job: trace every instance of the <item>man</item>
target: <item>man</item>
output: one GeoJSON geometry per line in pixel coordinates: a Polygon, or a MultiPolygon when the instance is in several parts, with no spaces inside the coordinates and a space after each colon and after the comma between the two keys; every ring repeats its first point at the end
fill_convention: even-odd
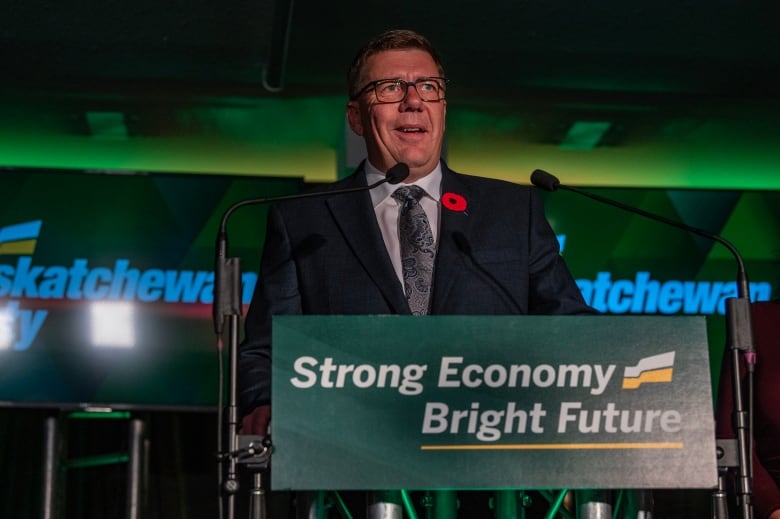
{"type": "MultiPolygon", "coordinates": [[[[384,177],[386,171],[400,162],[408,164],[410,173],[404,183],[420,185],[427,193],[419,203],[425,208],[436,246],[436,253],[429,314],[560,314],[591,313],[559,254],[557,241],[543,214],[541,202],[533,188],[455,173],[441,161],[446,111],[446,83],[443,66],[427,39],[411,31],[393,30],[380,35],[360,51],[349,70],[350,99],[347,105],[347,119],[352,130],[365,139],[368,157],[353,175],[328,187],[334,189],[364,186],[384,177]],[[442,193],[452,200],[442,208],[442,193]]],[[[397,225],[399,204],[391,195],[396,186],[385,184],[374,190],[288,202],[271,208],[259,282],[246,321],[246,339],[241,348],[240,371],[240,397],[244,412],[270,402],[270,316],[277,314],[412,314],[405,296],[397,225]]],[[[266,416],[251,416],[243,421],[246,429],[262,433],[266,416]]]]}
{"type": "Polygon", "coordinates": [[[271,316],[279,314],[560,314],[591,313],[559,253],[557,239],[544,217],[541,201],[533,188],[456,173],[440,159],[445,130],[447,82],[441,62],[428,40],[412,31],[396,30],[379,35],[358,53],[348,74],[350,95],[346,114],[351,129],[364,138],[368,156],[353,175],[327,187],[334,190],[371,185],[398,163],[408,164],[410,174],[402,186],[416,185],[423,189],[420,201],[398,200],[392,194],[398,186],[385,184],[371,190],[281,203],[270,210],[259,280],[246,321],[246,339],[240,348],[239,399],[246,416],[242,421],[243,432],[264,434],[270,417],[270,348],[271,316]],[[408,216],[412,206],[424,208],[408,225],[422,233],[414,247],[428,254],[428,259],[410,259],[404,233],[398,223],[408,216]]]}

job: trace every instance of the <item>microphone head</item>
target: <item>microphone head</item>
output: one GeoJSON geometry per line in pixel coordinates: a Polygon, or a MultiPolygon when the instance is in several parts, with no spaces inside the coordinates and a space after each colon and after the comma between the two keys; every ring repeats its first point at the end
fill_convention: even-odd
{"type": "Polygon", "coordinates": [[[559,180],[553,175],[541,169],[535,169],[530,178],[533,185],[547,191],[555,191],[559,188],[560,184],[559,180]]]}
{"type": "Polygon", "coordinates": [[[390,184],[397,184],[403,181],[409,176],[410,172],[409,168],[407,164],[402,162],[399,162],[388,170],[386,174],[387,182],[390,184]]]}

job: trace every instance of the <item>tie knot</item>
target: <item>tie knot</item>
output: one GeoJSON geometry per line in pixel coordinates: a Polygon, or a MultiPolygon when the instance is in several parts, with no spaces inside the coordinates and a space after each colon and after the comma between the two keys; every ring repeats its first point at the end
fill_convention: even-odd
{"type": "Polygon", "coordinates": [[[407,186],[403,186],[395,190],[392,195],[394,199],[404,202],[413,200],[418,201],[424,196],[425,192],[422,188],[416,185],[411,185],[407,186]]]}

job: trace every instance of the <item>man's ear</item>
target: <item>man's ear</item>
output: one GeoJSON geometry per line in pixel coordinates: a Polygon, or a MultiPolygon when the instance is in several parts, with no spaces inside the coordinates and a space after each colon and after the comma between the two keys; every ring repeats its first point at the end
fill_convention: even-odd
{"type": "Polygon", "coordinates": [[[361,117],[360,109],[356,101],[349,101],[347,105],[346,114],[348,123],[353,132],[360,136],[363,136],[363,127],[361,117]]]}

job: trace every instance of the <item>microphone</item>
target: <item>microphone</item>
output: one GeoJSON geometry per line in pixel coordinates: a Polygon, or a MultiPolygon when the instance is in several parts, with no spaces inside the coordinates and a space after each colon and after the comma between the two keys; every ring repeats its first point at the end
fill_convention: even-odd
{"type": "Polygon", "coordinates": [[[756,360],[755,349],[753,341],[748,279],[742,256],[733,244],[719,235],[604,197],[574,187],[561,184],[557,177],[541,169],[537,169],[532,172],[531,183],[538,188],[552,192],[560,189],[570,191],[618,208],[692,233],[722,244],[732,253],[738,265],[737,278],[738,297],[726,299],[726,323],[729,345],[732,351],[733,380],[735,428],[737,436],[736,444],[739,459],[737,465],[739,470],[737,484],[740,504],[744,515],[752,517],[752,506],[751,502],[752,488],[751,450],[752,440],[752,381],[756,360]],[[739,364],[739,350],[744,353],[748,382],[747,407],[743,402],[739,364]]]}
{"type": "Polygon", "coordinates": [[[518,314],[525,314],[521,307],[507,288],[499,282],[499,280],[483,266],[474,257],[470,243],[464,234],[459,231],[454,231],[451,236],[454,242],[459,251],[466,256],[469,260],[478,270],[483,276],[489,280],[491,284],[498,288],[511,307],[513,307],[518,314]]]}
{"type": "Polygon", "coordinates": [[[755,356],[750,319],[749,283],[742,256],[732,243],[718,235],[635,207],[570,186],[561,184],[557,177],[541,169],[535,169],[531,176],[531,182],[537,187],[546,191],[567,190],[639,215],[698,235],[722,244],[732,253],[738,265],[737,282],[738,298],[732,298],[727,301],[727,307],[729,334],[736,348],[745,352],[748,366],[751,371],[755,360],[755,356]]]}
{"type": "Polygon", "coordinates": [[[223,317],[229,315],[241,315],[242,307],[239,295],[241,291],[240,286],[241,282],[238,262],[238,258],[227,258],[228,241],[226,228],[229,217],[238,209],[245,206],[291,200],[338,195],[370,190],[386,183],[394,185],[400,183],[408,177],[410,172],[407,164],[399,162],[388,170],[384,178],[370,185],[344,189],[312,191],[304,193],[271,197],[248,199],[235,203],[226,210],[222,217],[217,236],[215,254],[214,294],[213,305],[213,321],[215,333],[221,336],[223,325],[223,317]]]}
{"type": "Polygon", "coordinates": [[[749,298],[749,284],[743,260],[737,249],[727,240],[720,236],[666,217],[645,211],[641,209],[570,186],[561,184],[557,177],[541,169],[535,169],[531,176],[531,182],[537,187],[546,191],[553,192],[559,189],[574,192],[606,204],[640,215],[644,217],[670,225],[720,243],[726,247],[736,259],[738,265],[737,282],[739,298],[749,298]]]}
{"type": "MultiPolygon", "coordinates": [[[[370,185],[344,189],[322,190],[283,196],[249,199],[237,202],[228,208],[222,216],[216,240],[214,282],[213,318],[214,329],[219,338],[219,348],[222,349],[221,340],[224,319],[228,318],[229,356],[229,402],[227,408],[227,436],[228,454],[222,458],[219,481],[221,490],[227,495],[229,517],[233,517],[235,493],[238,489],[237,466],[239,462],[236,457],[239,452],[237,391],[236,386],[237,375],[238,321],[242,312],[241,297],[241,278],[239,258],[227,258],[227,221],[234,211],[244,206],[290,200],[338,195],[369,190],[385,183],[396,184],[407,178],[410,172],[407,163],[398,163],[387,171],[386,177],[370,185]]],[[[218,403],[218,448],[221,453],[224,448],[222,436],[223,424],[222,395],[222,370],[221,363],[222,355],[220,350],[220,379],[218,403]]],[[[259,473],[255,473],[253,495],[263,490],[259,473]]],[[[252,512],[264,516],[262,508],[263,500],[252,503],[252,512]]]]}

